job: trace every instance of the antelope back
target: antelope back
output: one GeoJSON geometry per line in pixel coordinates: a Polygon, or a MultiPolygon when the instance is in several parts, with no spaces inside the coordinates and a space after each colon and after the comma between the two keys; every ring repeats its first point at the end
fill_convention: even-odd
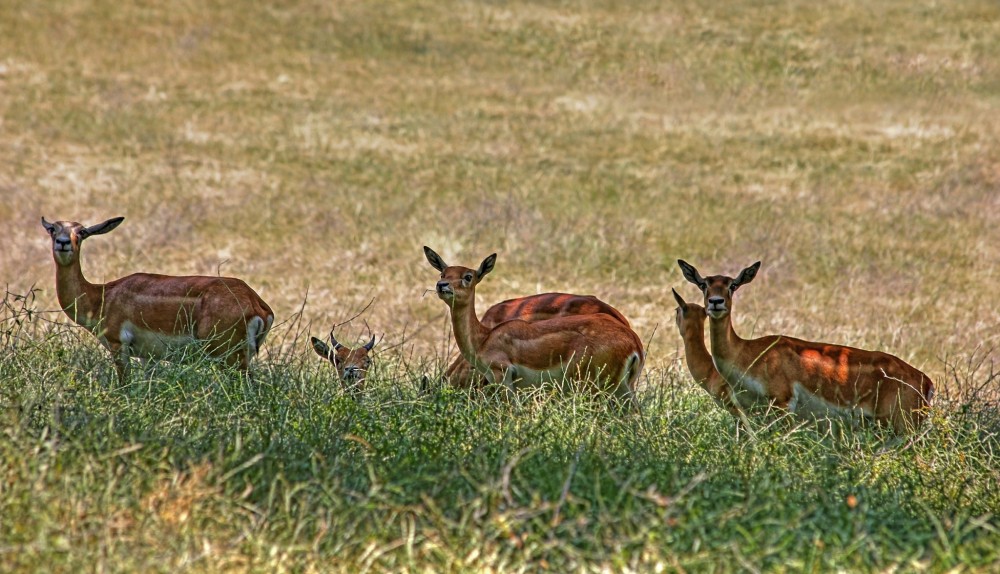
{"type": "Polygon", "coordinates": [[[489,327],[514,319],[533,321],[544,320],[562,316],[577,315],[607,314],[630,328],[630,322],[616,308],[594,296],[585,296],[562,293],[544,293],[504,301],[489,308],[483,316],[482,323],[489,327]]]}

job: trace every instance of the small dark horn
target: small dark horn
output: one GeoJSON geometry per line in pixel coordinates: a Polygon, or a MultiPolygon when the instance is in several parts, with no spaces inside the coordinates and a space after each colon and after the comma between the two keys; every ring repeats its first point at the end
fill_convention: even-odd
{"type": "Polygon", "coordinates": [[[374,346],[376,342],[376,338],[373,334],[372,337],[369,343],[365,344],[364,347],[367,351],[371,351],[374,346]]]}
{"type": "Polygon", "coordinates": [[[335,338],[333,332],[333,330],[331,330],[329,337],[332,345],[335,350],[339,349],[344,346],[338,342],[335,338]]]}

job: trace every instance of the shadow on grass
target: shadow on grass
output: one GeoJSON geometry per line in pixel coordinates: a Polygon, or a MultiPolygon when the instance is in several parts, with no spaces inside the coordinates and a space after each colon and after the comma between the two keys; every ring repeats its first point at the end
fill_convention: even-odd
{"type": "Polygon", "coordinates": [[[987,359],[976,354],[977,367],[954,372],[954,385],[945,386],[926,432],[892,450],[884,448],[890,436],[876,429],[830,431],[781,419],[756,420],[755,437],[736,436],[734,421],[677,370],[652,371],[640,395],[642,414],[625,415],[597,400],[543,390],[504,399],[448,388],[421,391],[420,366],[386,355],[369,375],[369,393],[358,399],[342,393],[332,370],[313,358],[303,339],[279,360],[258,362],[252,380],[196,356],[147,364],[127,386],[117,386],[107,353],[75,330],[43,325],[8,344],[1,356],[4,472],[0,561],[22,569],[54,564],[73,569],[101,555],[109,566],[159,568],[201,561],[210,569],[221,564],[315,566],[343,569],[573,569],[591,565],[644,569],[655,563],[712,570],[848,568],[852,569],[986,567],[998,560],[996,511],[1000,508],[998,416],[981,383],[995,377],[987,359]]]}

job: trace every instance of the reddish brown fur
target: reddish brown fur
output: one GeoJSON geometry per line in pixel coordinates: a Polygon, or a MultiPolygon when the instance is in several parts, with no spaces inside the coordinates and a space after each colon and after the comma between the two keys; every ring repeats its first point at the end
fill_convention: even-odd
{"type": "Polygon", "coordinates": [[[567,315],[608,314],[630,328],[630,323],[617,309],[593,296],[584,296],[562,293],[545,293],[530,296],[512,299],[495,304],[484,314],[482,322],[488,326],[492,326],[511,319],[525,319],[530,316],[535,320],[540,320],[567,315]]]}
{"type": "Polygon", "coordinates": [[[933,392],[933,384],[926,375],[897,357],[885,353],[832,344],[812,342],[785,336],[770,336],[747,340],[740,338],[731,326],[732,292],[755,277],[759,263],[744,270],[737,279],[721,275],[702,278],[694,267],[679,260],[684,276],[703,291],[710,322],[711,353],[715,364],[743,402],[742,394],[794,411],[805,409],[812,396],[838,410],[860,412],[878,421],[890,424],[897,433],[911,433],[923,423],[933,392]],[[796,393],[796,384],[811,397],[796,393]]]}
{"type": "Polygon", "coordinates": [[[436,293],[450,306],[454,331],[462,356],[487,380],[514,388],[520,383],[531,385],[547,379],[561,380],[564,376],[586,382],[593,391],[607,391],[635,406],[634,391],[644,358],[641,341],[630,327],[610,315],[603,314],[564,316],[532,322],[514,319],[489,327],[480,322],[475,313],[475,286],[492,269],[495,255],[488,257],[478,270],[457,266],[447,266],[436,253],[425,246],[425,254],[432,265],[441,272],[436,293]]]}
{"type": "Polygon", "coordinates": [[[57,297],[63,309],[71,319],[89,330],[112,352],[120,379],[126,380],[129,357],[138,354],[154,357],[163,356],[173,344],[168,339],[186,337],[202,342],[210,355],[224,360],[229,365],[247,372],[250,361],[262,344],[273,321],[273,311],[244,281],[235,278],[202,276],[173,276],[138,273],[103,284],[91,284],[82,273],[79,254],[82,241],[87,236],[110,232],[124,218],[117,218],[88,228],[74,222],[43,223],[53,239],[53,256],[56,263],[57,297]],[[248,339],[250,324],[259,325],[252,345],[248,339]],[[132,346],[143,346],[144,353],[133,352],[132,346]],[[134,334],[132,341],[122,339],[122,335],[134,334]]]}
{"type": "MultiPolygon", "coordinates": [[[[630,328],[629,322],[617,309],[593,296],[584,296],[561,293],[545,293],[515,299],[511,299],[495,304],[487,310],[481,321],[483,325],[491,328],[503,322],[515,319],[519,319],[532,322],[570,315],[581,315],[604,314],[609,315],[630,328]]],[[[459,354],[446,371],[443,378],[449,384],[459,387],[466,387],[474,382],[473,370],[470,364],[459,354]]],[[[485,381],[480,377],[474,377],[480,386],[485,381]]]]}

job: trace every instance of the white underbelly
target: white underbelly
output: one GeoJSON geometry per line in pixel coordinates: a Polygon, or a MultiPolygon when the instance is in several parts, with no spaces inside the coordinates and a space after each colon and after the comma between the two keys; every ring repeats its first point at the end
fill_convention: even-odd
{"type": "Polygon", "coordinates": [[[794,413],[798,416],[823,419],[841,419],[856,423],[866,416],[872,416],[864,408],[847,405],[840,405],[831,403],[807,390],[800,382],[794,382],[793,387],[793,395],[788,404],[788,410],[794,413]]]}
{"type": "Polygon", "coordinates": [[[162,357],[190,345],[194,344],[196,340],[192,333],[178,334],[166,334],[139,328],[127,320],[122,326],[119,333],[119,339],[128,349],[129,355],[138,356],[162,357]]]}
{"type": "Polygon", "coordinates": [[[547,382],[562,382],[565,376],[564,368],[559,367],[549,370],[536,370],[521,366],[517,366],[510,369],[508,376],[515,388],[536,388],[547,382]]]}

